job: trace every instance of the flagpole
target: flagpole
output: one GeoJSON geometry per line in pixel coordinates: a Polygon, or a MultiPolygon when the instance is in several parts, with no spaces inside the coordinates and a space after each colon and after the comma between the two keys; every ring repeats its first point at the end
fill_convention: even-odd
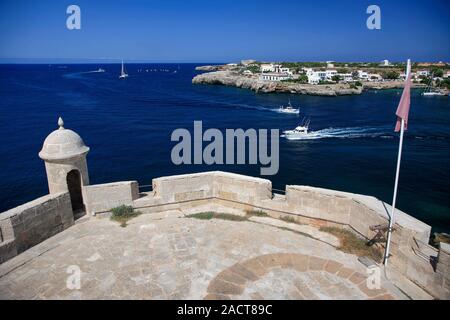
{"type": "MultiPolygon", "coordinates": [[[[405,121],[402,117],[401,122],[400,136],[399,145],[396,172],[395,180],[393,197],[391,215],[390,215],[388,232],[387,239],[385,254],[384,258],[384,262],[385,268],[387,265],[390,248],[391,237],[393,229],[396,202],[398,185],[399,176],[401,159],[402,153],[403,139],[404,133],[405,121]]],[[[406,79],[408,79],[409,74],[411,71],[410,61],[408,58],[407,64],[407,68],[406,79]]]]}
{"type": "Polygon", "coordinates": [[[394,218],[396,202],[398,185],[400,167],[402,151],[403,142],[404,126],[404,119],[401,119],[401,123],[400,138],[398,154],[395,181],[393,197],[391,215],[390,215],[388,232],[386,249],[385,254],[384,261],[384,265],[387,266],[390,248],[390,244],[392,232],[392,230],[394,222],[394,218]]]}

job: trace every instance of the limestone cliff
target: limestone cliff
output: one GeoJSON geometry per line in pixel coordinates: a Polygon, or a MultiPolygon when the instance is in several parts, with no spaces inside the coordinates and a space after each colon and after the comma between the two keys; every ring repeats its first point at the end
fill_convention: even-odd
{"type": "MultiPolygon", "coordinates": [[[[352,88],[350,84],[343,84],[345,83],[320,85],[304,84],[285,82],[266,81],[260,80],[257,75],[243,75],[231,70],[223,70],[221,66],[204,66],[195,68],[202,71],[210,71],[196,76],[192,79],[192,83],[197,84],[207,84],[232,86],[246,89],[250,89],[256,92],[269,93],[274,92],[293,93],[309,95],[328,96],[335,96],[361,94],[364,89],[373,89],[378,90],[399,88],[400,89],[404,87],[404,81],[367,82],[363,82],[363,87],[352,88]]],[[[424,85],[413,83],[413,88],[417,88],[424,87],[424,85]]]]}
{"type": "Polygon", "coordinates": [[[228,71],[215,71],[197,75],[193,78],[192,83],[197,84],[215,84],[238,87],[239,88],[250,89],[255,91],[264,93],[277,92],[294,93],[311,95],[330,96],[360,94],[363,88],[350,88],[350,85],[346,84],[315,85],[307,84],[301,84],[284,82],[260,81],[257,76],[244,76],[234,72],[228,71]]]}

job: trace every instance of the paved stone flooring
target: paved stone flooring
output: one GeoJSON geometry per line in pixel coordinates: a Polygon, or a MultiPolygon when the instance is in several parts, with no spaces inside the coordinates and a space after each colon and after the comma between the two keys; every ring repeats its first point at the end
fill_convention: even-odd
{"type": "Polygon", "coordinates": [[[232,299],[236,298],[253,299],[406,299],[404,295],[383,277],[381,290],[369,290],[366,285],[366,269],[355,256],[343,253],[327,243],[290,231],[253,221],[200,220],[186,217],[179,211],[169,211],[156,214],[144,214],[130,221],[126,229],[105,218],[94,218],[81,222],[10,260],[0,266],[0,299],[232,299]],[[81,270],[80,289],[69,289],[67,283],[72,284],[77,270],[81,270]]]}

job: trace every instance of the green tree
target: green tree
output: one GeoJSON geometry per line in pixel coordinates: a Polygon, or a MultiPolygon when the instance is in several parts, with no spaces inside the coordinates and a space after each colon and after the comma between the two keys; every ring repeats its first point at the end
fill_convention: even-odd
{"type": "Polygon", "coordinates": [[[442,69],[437,68],[433,68],[431,71],[434,76],[437,77],[442,77],[444,73],[442,69]]]}
{"type": "Polygon", "coordinates": [[[332,76],[332,81],[337,82],[338,82],[342,79],[341,78],[339,75],[336,75],[332,76]]]}
{"type": "Polygon", "coordinates": [[[253,73],[259,73],[260,69],[260,66],[256,65],[251,65],[246,68],[246,69],[252,72],[253,73]]]}
{"type": "Polygon", "coordinates": [[[382,74],[383,79],[392,80],[398,79],[399,77],[399,73],[397,71],[393,71],[394,70],[390,71],[387,71],[382,74]]]}
{"type": "Polygon", "coordinates": [[[307,75],[303,74],[302,75],[301,74],[297,80],[298,82],[303,83],[308,83],[308,79],[307,75]]]}

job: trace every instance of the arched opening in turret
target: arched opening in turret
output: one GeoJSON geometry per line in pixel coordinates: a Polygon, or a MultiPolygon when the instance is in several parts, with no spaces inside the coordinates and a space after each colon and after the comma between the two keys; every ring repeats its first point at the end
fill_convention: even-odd
{"type": "Polygon", "coordinates": [[[81,217],[85,212],[85,208],[83,203],[82,188],[81,176],[79,170],[71,170],[67,175],[67,184],[71,200],[72,209],[74,214],[74,219],[81,217]]]}

